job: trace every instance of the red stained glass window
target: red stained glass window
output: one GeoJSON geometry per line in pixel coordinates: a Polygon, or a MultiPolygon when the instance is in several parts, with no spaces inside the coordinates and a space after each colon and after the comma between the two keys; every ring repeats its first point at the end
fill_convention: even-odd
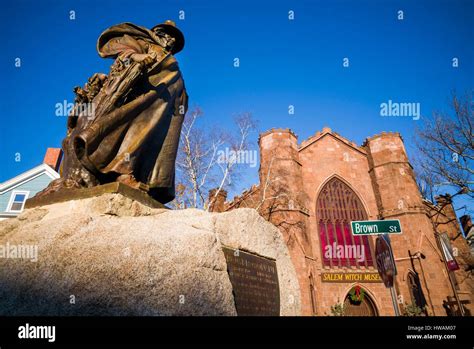
{"type": "Polygon", "coordinates": [[[324,266],[339,266],[343,267],[358,266],[373,266],[372,250],[372,246],[368,236],[353,236],[350,227],[350,222],[358,220],[367,220],[368,216],[360,200],[353,190],[338,178],[332,178],[323,188],[317,200],[316,207],[316,215],[318,222],[319,237],[322,255],[322,262],[324,266]]]}
{"type": "MultiPolygon", "coordinates": [[[[320,219],[319,232],[320,242],[322,250],[324,251],[326,250],[326,246],[328,246],[327,239],[326,224],[321,220],[320,219]]],[[[323,264],[325,265],[329,265],[330,263],[330,259],[325,257],[324,253],[322,257],[323,259],[323,264]]]]}

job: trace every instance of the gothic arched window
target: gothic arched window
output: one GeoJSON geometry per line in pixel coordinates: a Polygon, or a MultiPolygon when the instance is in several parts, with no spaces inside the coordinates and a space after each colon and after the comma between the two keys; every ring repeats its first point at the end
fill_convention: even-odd
{"type": "Polygon", "coordinates": [[[350,221],[368,220],[368,216],[363,206],[361,201],[352,189],[338,178],[334,177],[327,182],[322,189],[318,197],[316,205],[316,216],[318,223],[318,228],[322,257],[323,266],[331,266],[348,267],[353,266],[357,267],[374,265],[372,256],[371,243],[368,236],[353,236],[351,232],[350,221]]]}

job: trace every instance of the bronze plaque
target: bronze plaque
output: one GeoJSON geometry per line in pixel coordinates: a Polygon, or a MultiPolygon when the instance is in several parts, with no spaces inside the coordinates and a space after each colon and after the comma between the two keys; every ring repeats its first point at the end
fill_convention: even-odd
{"type": "Polygon", "coordinates": [[[280,316],[280,296],[277,269],[275,260],[259,256],[254,254],[223,247],[224,254],[227,262],[228,273],[233,289],[236,309],[239,316],[280,316]]]}

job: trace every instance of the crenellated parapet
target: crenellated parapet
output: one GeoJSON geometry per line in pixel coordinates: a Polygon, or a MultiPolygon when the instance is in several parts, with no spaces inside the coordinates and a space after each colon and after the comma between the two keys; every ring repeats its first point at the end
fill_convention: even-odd
{"type": "Polygon", "coordinates": [[[327,135],[330,135],[352,148],[353,148],[365,154],[366,150],[358,145],[353,141],[347,139],[336,132],[332,131],[330,127],[324,127],[322,131],[318,131],[312,136],[301,142],[301,143],[298,150],[301,151],[309,146],[323,137],[327,135]]]}

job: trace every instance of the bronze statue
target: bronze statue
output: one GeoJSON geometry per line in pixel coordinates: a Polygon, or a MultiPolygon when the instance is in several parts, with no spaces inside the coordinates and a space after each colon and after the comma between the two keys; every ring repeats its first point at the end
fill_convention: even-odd
{"type": "Polygon", "coordinates": [[[77,86],[74,90],[76,95],[74,107],[68,117],[67,128],[67,135],[63,142],[64,159],[61,168],[61,178],[52,182],[43,192],[38,193],[40,196],[66,188],[84,188],[117,181],[148,192],[151,197],[163,203],[171,201],[175,194],[174,188],[175,162],[182,123],[187,109],[188,98],[181,73],[174,55],[184,48],[184,37],[173,21],[167,21],[149,29],[129,23],[124,23],[110,27],[101,34],[97,43],[97,50],[101,57],[115,59],[108,74],[94,74],[83,88],[77,86]]]}

